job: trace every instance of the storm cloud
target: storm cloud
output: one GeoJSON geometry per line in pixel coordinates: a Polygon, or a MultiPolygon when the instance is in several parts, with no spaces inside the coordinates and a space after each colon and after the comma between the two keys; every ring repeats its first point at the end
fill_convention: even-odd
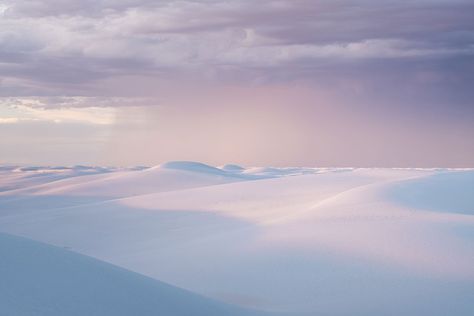
{"type": "MultiPolygon", "coordinates": [[[[162,78],[168,80],[192,73],[207,80],[253,80],[257,82],[295,80],[302,77],[317,80],[324,78],[321,72],[370,67],[379,64],[381,59],[387,60],[385,68],[399,68],[401,59],[410,63],[423,59],[425,80],[444,80],[450,75],[445,66],[462,59],[472,68],[473,42],[473,21],[474,3],[467,1],[250,1],[26,1],[15,1],[4,1],[0,8],[0,52],[3,96],[19,95],[87,94],[89,85],[111,77],[132,76],[162,78]]],[[[110,94],[97,88],[95,94],[110,94]]]]}
{"type": "Polygon", "coordinates": [[[400,124],[414,117],[423,120],[420,125],[428,124],[446,126],[442,133],[451,133],[448,122],[466,129],[461,138],[471,131],[470,126],[474,120],[474,18],[474,3],[470,1],[426,0],[412,1],[374,1],[269,0],[255,1],[246,0],[160,1],[135,0],[113,1],[73,1],[0,0],[0,102],[6,106],[33,99],[38,100],[33,107],[49,108],[100,107],[116,108],[134,106],[151,108],[165,106],[176,107],[183,111],[194,106],[225,108],[232,112],[240,105],[226,105],[226,96],[209,101],[209,95],[232,88],[231,98],[239,100],[241,104],[252,104],[253,95],[265,94],[269,91],[309,91],[313,95],[298,103],[288,101],[287,110],[316,116],[320,113],[356,113],[376,120],[394,120],[400,124]]]}

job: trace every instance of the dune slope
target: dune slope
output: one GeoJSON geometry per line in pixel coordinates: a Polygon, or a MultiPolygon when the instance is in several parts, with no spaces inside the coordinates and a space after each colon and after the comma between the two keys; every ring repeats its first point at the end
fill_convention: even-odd
{"type": "Polygon", "coordinates": [[[233,168],[225,167],[219,169],[195,163],[179,162],[139,171],[116,171],[103,175],[83,176],[47,183],[36,187],[35,192],[12,190],[0,194],[0,231],[22,236],[78,252],[218,300],[247,307],[307,315],[471,315],[474,307],[474,175],[472,170],[396,169],[233,168]]]}
{"type": "Polygon", "coordinates": [[[20,316],[33,315],[37,316],[90,315],[154,315],[183,316],[200,315],[204,316],[217,315],[260,315],[258,313],[217,302],[141,275],[70,251],[10,235],[0,234],[0,305],[0,315],[13,315],[20,316]]]}

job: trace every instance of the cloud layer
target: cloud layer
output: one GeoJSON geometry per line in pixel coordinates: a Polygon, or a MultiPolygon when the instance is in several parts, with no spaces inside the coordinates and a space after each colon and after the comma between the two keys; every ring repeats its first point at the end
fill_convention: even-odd
{"type": "MultiPolygon", "coordinates": [[[[230,119],[225,113],[255,115],[278,108],[293,120],[287,125],[302,128],[289,134],[329,135],[317,142],[318,152],[331,151],[329,143],[340,140],[340,133],[329,127],[344,125],[348,134],[353,133],[363,118],[376,134],[389,137],[408,122],[420,130],[411,129],[415,144],[426,141],[426,134],[438,128],[438,133],[427,140],[433,144],[442,139],[444,152],[455,152],[458,163],[461,148],[467,148],[464,162],[473,160],[474,144],[463,140],[472,132],[474,88],[474,2],[457,0],[377,1],[319,0],[216,0],[186,1],[112,0],[80,1],[0,0],[0,116],[2,125],[26,122],[32,116],[68,121],[77,116],[76,123],[117,124],[152,127],[156,134],[171,137],[166,143],[173,143],[173,129],[154,125],[157,119],[151,113],[165,113],[162,108],[170,107],[181,113],[195,113],[188,108],[203,107],[215,121],[230,119]],[[136,125],[136,118],[110,119],[113,109],[131,109],[124,112],[134,113],[141,107],[140,124],[136,125]],[[330,126],[320,124],[320,116],[326,116],[330,126]],[[26,100],[28,105],[19,111],[17,105],[26,100]],[[14,107],[19,115],[6,115],[14,107]]],[[[218,127],[206,123],[206,135],[223,133],[218,127]]],[[[174,117],[174,125],[189,124],[174,117]]],[[[415,149],[399,145],[399,151],[415,149]]],[[[393,155],[392,150],[386,147],[385,155],[393,155]]],[[[212,143],[203,143],[204,147],[216,146],[212,143]]],[[[395,143],[403,144],[402,138],[397,138],[395,143]]],[[[261,120],[261,125],[273,123],[261,120]]],[[[254,133],[266,133],[255,128],[254,133]]]]}
{"type": "Polygon", "coordinates": [[[313,1],[306,0],[288,1],[250,1],[244,0],[222,1],[51,1],[2,1],[0,26],[0,52],[3,95],[78,95],[89,94],[108,95],[113,93],[97,87],[97,83],[108,78],[136,76],[143,78],[150,76],[167,80],[192,74],[198,78],[228,80],[285,81],[306,77],[321,80],[319,71],[335,70],[363,63],[375,63],[382,59],[390,59],[388,68],[400,60],[413,59],[431,59],[435,72],[452,58],[472,59],[474,53],[472,16],[474,4],[468,1],[313,1]]]}

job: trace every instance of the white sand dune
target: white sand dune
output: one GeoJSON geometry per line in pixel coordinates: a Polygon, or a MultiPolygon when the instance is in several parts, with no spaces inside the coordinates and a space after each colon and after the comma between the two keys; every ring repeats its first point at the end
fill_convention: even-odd
{"type": "MultiPolygon", "coordinates": [[[[31,186],[8,193],[10,195],[14,194],[19,195],[61,195],[115,197],[120,197],[189,188],[237,181],[245,179],[241,176],[235,175],[222,170],[201,164],[196,164],[175,162],[173,163],[167,163],[156,167],[137,170],[120,169],[114,172],[98,172],[94,174],[78,176],[72,177],[65,173],[56,174],[56,178],[51,178],[50,181],[41,181],[38,185],[31,186]]],[[[43,177],[44,180],[48,180],[48,178],[43,177]]]]}
{"type": "MultiPolygon", "coordinates": [[[[140,170],[110,170],[106,173],[72,177],[0,192],[0,231],[27,237],[87,255],[212,298],[243,306],[298,315],[472,315],[474,298],[474,170],[258,168],[243,169],[233,165],[216,168],[192,162],[172,162],[157,167],[140,170]]],[[[7,178],[13,170],[2,171],[8,181],[2,185],[16,187],[15,178],[7,178]]]]}
{"type": "Polygon", "coordinates": [[[184,316],[191,315],[263,315],[263,314],[214,301],[192,293],[103,262],[59,248],[29,240],[0,233],[0,273],[1,277],[0,288],[0,315],[30,316],[98,315],[180,315],[184,316]]]}
{"type": "Polygon", "coordinates": [[[17,166],[12,165],[10,166],[0,166],[0,192],[9,191],[17,189],[24,190],[27,188],[60,180],[78,176],[100,174],[118,170],[115,168],[93,167],[78,166],[68,167],[39,167],[17,166]]]}

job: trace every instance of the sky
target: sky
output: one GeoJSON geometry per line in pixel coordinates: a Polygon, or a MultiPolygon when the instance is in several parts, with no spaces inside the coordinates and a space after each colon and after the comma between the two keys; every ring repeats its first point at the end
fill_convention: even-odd
{"type": "Polygon", "coordinates": [[[358,1],[332,0],[203,0],[199,1],[103,0],[0,0],[0,162],[48,165],[153,165],[172,160],[194,160],[216,165],[235,163],[248,166],[265,165],[281,166],[428,167],[474,167],[474,2],[453,0],[362,0],[358,1]]]}

